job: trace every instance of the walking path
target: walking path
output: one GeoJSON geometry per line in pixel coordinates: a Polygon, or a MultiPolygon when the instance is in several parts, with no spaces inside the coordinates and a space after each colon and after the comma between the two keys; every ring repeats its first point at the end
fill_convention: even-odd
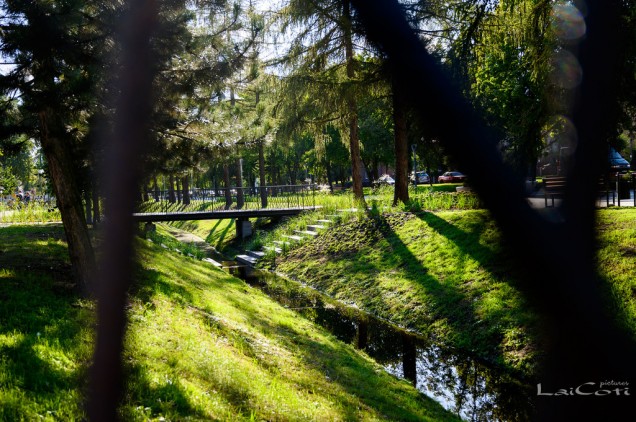
{"type": "Polygon", "coordinates": [[[210,245],[203,239],[191,233],[175,228],[171,226],[165,225],[164,228],[181,243],[189,244],[193,244],[199,249],[205,252],[208,257],[212,256],[212,254],[219,254],[214,247],[210,245]]]}

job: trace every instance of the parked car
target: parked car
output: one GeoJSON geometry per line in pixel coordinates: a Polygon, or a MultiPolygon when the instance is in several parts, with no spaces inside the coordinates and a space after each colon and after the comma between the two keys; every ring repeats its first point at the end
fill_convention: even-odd
{"type": "Polygon", "coordinates": [[[630,165],[628,161],[621,156],[615,149],[610,147],[609,150],[609,155],[608,160],[609,158],[610,171],[615,172],[621,172],[630,170],[630,165]]]}
{"type": "Polygon", "coordinates": [[[381,176],[374,182],[374,186],[390,185],[394,185],[395,184],[395,180],[389,175],[385,174],[381,176]]]}
{"type": "Polygon", "coordinates": [[[462,182],[466,179],[465,175],[459,172],[455,171],[449,171],[451,172],[446,172],[440,176],[439,175],[438,182],[441,183],[445,183],[462,182]]]}
{"type": "Polygon", "coordinates": [[[411,182],[415,182],[415,178],[417,175],[417,183],[419,184],[423,184],[430,183],[430,178],[428,174],[426,172],[422,171],[418,171],[415,176],[412,171],[410,177],[411,182]]]}

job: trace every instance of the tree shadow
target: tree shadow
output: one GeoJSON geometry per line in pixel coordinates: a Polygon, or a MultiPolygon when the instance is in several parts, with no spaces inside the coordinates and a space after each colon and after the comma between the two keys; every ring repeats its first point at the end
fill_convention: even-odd
{"type": "MultiPolygon", "coordinates": [[[[413,214],[418,218],[425,223],[436,232],[449,240],[460,250],[463,255],[469,256],[492,274],[498,277],[509,276],[514,269],[509,255],[505,254],[506,248],[500,245],[484,246],[481,240],[481,236],[486,225],[478,223],[473,224],[470,231],[465,231],[452,224],[433,213],[426,212],[413,214]],[[502,266],[503,263],[507,264],[502,266]]],[[[504,238],[499,238],[500,243],[504,238]]],[[[487,221],[485,218],[482,223],[487,221]]]]}
{"type": "Polygon", "coordinates": [[[324,259],[335,263],[339,276],[347,279],[335,280],[327,271],[316,277],[309,268],[305,274],[301,269],[295,276],[302,279],[305,275],[315,288],[332,296],[353,300],[364,309],[371,309],[394,323],[420,332],[438,342],[445,340],[441,345],[450,346],[510,370],[510,365],[505,364],[503,343],[505,330],[525,324],[528,316],[524,313],[521,322],[511,311],[509,301],[517,300],[515,296],[509,296],[511,289],[500,290],[484,280],[505,283],[512,273],[504,258],[501,264],[497,244],[484,244],[480,237],[485,226],[478,221],[468,226],[473,230],[463,230],[432,213],[417,215],[431,229],[448,240],[449,251],[441,250],[434,243],[430,252],[441,257],[441,261],[423,259],[422,254],[415,255],[409,248],[427,246],[426,237],[431,235],[422,231],[405,234],[415,238],[407,245],[396,232],[398,226],[413,218],[410,214],[395,216],[382,215],[371,220],[374,227],[360,228],[366,233],[372,232],[372,238],[365,241],[342,238],[349,233],[328,234],[331,246],[321,246],[305,255],[294,256],[293,259],[324,259]],[[435,265],[451,265],[454,267],[442,271],[435,265]],[[487,295],[490,303],[483,304],[487,295]]]}
{"type": "Polygon", "coordinates": [[[186,419],[195,418],[199,420],[209,419],[209,415],[204,412],[189,400],[189,395],[178,376],[170,377],[160,380],[153,380],[145,367],[139,364],[127,362],[123,365],[127,380],[124,394],[126,398],[120,411],[125,420],[137,419],[142,415],[148,419],[154,419],[161,416],[168,416],[169,419],[176,416],[180,419],[186,419]]]}
{"type": "Polygon", "coordinates": [[[209,244],[215,243],[213,246],[218,249],[222,246],[224,240],[230,230],[230,229],[234,228],[235,223],[235,219],[232,218],[227,226],[221,230],[218,239],[215,239],[217,232],[216,228],[218,227],[223,220],[218,220],[218,222],[206,237],[206,242],[209,244]]]}
{"type": "MultiPolygon", "coordinates": [[[[414,405],[403,397],[403,389],[409,389],[407,382],[397,382],[393,390],[386,385],[386,375],[378,373],[378,369],[371,365],[352,346],[336,340],[334,334],[326,334],[330,340],[326,342],[317,339],[310,335],[301,327],[285,323],[277,324],[260,312],[250,312],[246,304],[229,294],[226,298],[236,309],[245,311],[251,327],[270,338],[275,338],[300,361],[302,366],[318,373],[335,387],[326,394],[337,397],[338,403],[342,404],[339,408],[342,420],[359,420],[360,416],[355,410],[358,404],[354,401],[353,397],[362,401],[364,405],[375,410],[381,415],[389,419],[412,420],[421,420],[421,416],[410,407],[425,408],[430,411],[434,420],[452,420],[452,415],[448,413],[435,401],[424,395],[411,395],[411,400],[416,397],[414,405]],[[338,395],[336,391],[343,391],[347,395],[338,395]]],[[[251,341],[242,341],[241,346],[242,352],[258,363],[259,367],[268,371],[274,379],[280,376],[280,368],[271,365],[267,357],[256,348],[251,341]]],[[[313,391],[318,387],[308,380],[290,380],[300,391],[313,391]]],[[[215,326],[224,335],[230,337],[236,334],[233,328],[227,327],[220,323],[215,326]]],[[[349,332],[354,327],[335,327],[349,332]]],[[[233,396],[223,393],[227,399],[233,400],[233,396]]],[[[241,336],[249,335],[241,331],[241,336]]],[[[298,314],[297,318],[304,318],[298,314]]]]}
{"type": "Polygon", "coordinates": [[[9,405],[0,411],[0,419],[13,421],[12,415],[18,415],[21,420],[30,412],[50,413],[60,419],[75,418],[82,413],[82,396],[68,393],[83,391],[86,386],[86,375],[90,351],[91,335],[87,332],[94,323],[92,310],[78,301],[72,290],[61,290],[55,285],[54,278],[44,272],[16,270],[8,276],[0,274],[0,297],[4,305],[0,309],[0,332],[2,339],[0,343],[0,370],[5,399],[20,397],[20,401],[9,405]]]}

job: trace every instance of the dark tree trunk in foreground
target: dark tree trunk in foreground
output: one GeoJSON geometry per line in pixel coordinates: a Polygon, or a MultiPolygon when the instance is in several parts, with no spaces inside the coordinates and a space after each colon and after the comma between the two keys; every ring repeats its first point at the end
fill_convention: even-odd
{"type": "Polygon", "coordinates": [[[406,204],[409,200],[408,185],[408,149],[407,130],[406,107],[403,91],[404,87],[400,85],[396,79],[392,77],[393,103],[394,138],[395,156],[395,175],[394,196],[393,205],[396,206],[400,201],[406,204]]]}
{"type": "MultiPolygon", "coordinates": [[[[595,206],[597,181],[607,155],[605,142],[614,126],[617,85],[616,50],[622,44],[618,38],[617,12],[621,7],[619,0],[587,1],[586,18],[588,32],[580,45],[579,60],[585,76],[576,94],[578,99],[572,119],[577,128],[579,139],[562,207],[554,209],[547,217],[530,208],[523,194],[523,180],[504,164],[496,147],[499,135],[487,128],[429,54],[408,23],[396,0],[352,0],[371,40],[379,44],[389,57],[394,75],[406,86],[409,102],[465,173],[500,227],[506,247],[516,260],[518,272],[517,286],[531,305],[542,314],[546,360],[538,381],[544,391],[569,391],[583,384],[594,391],[603,390],[601,383],[610,381],[634,385],[636,347],[630,334],[617,327],[605,294],[606,285],[598,275],[596,267],[595,206]]],[[[537,396],[539,420],[619,420],[634,412],[631,397],[612,393],[603,397],[578,395],[558,396],[537,396]]],[[[616,390],[611,386],[604,390],[616,390]]]]}
{"type": "Polygon", "coordinates": [[[108,155],[102,172],[103,176],[107,218],[104,233],[104,243],[98,281],[97,335],[88,388],[87,417],[91,422],[119,420],[118,406],[123,390],[122,350],[126,324],[126,312],[125,307],[127,292],[132,280],[132,263],[134,258],[133,237],[135,226],[132,220],[136,192],[140,177],[140,159],[147,145],[150,110],[151,88],[153,78],[149,40],[156,21],[156,5],[153,0],[131,2],[128,14],[123,20],[125,26],[122,49],[121,72],[118,79],[119,87],[113,91],[120,92],[115,117],[113,135],[108,141],[108,155]],[[119,171],[111,171],[115,166],[119,171]]]}
{"type": "Polygon", "coordinates": [[[75,178],[74,170],[75,164],[69,150],[69,146],[64,142],[65,131],[63,126],[55,117],[54,111],[48,108],[39,113],[40,127],[40,139],[43,151],[46,156],[58,207],[60,210],[68,245],[73,276],[77,289],[86,296],[91,290],[90,281],[95,274],[96,266],[95,259],[84,214],[79,190],[75,178]]]}

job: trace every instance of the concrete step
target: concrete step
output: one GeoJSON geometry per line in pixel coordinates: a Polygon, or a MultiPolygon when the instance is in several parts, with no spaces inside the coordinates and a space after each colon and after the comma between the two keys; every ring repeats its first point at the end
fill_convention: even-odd
{"type": "Polygon", "coordinates": [[[291,244],[290,242],[282,241],[274,241],[271,243],[273,243],[278,246],[291,246],[291,244]]]}
{"type": "Polygon", "coordinates": [[[324,219],[320,219],[315,221],[318,223],[323,224],[333,224],[333,221],[331,220],[324,219]]]}
{"type": "Polygon", "coordinates": [[[257,259],[260,259],[264,257],[265,256],[265,252],[261,251],[246,251],[248,255],[253,257],[257,259]]]}
{"type": "Polygon", "coordinates": [[[307,225],[307,229],[310,231],[316,232],[320,230],[322,230],[328,228],[324,225],[307,225]]]}
{"type": "Polygon", "coordinates": [[[340,209],[336,211],[342,213],[356,212],[359,210],[356,208],[351,208],[349,209],[340,209]]]}
{"type": "Polygon", "coordinates": [[[259,261],[255,258],[247,255],[237,255],[235,258],[237,262],[238,263],[247,265],[252,266],[256,265],[257,261],[259,261]]]}
{"type": "Polygon", "coordinates": [[[278,254],[282,254],[283,252],[283,250],[281,248],[269,246],[264,246],[264,249],[268,251],[274,251],[274,253],[278,254]]]}
{"type": "Polygon", "coordinates": [[[213,260],[210,258],[203,258],[202,261],[209,263],[214,266],[220,268],[222,267],[222,264],[218,262],[213,260]]]}
{"type": "Polygon", "coordinates": [[[283,235],[283,237],[293,240],[297,242],[301,242],[303,239],[303,237],[295,235],[283,235]]]}
{"type": "Polygon", "coordinates": [[[305,235],[310,237],[317,236],[318,234],[317,232],[313,231],[303,231],[295,230],[294,232],[299,234],[301,235],[305,235]]]}

